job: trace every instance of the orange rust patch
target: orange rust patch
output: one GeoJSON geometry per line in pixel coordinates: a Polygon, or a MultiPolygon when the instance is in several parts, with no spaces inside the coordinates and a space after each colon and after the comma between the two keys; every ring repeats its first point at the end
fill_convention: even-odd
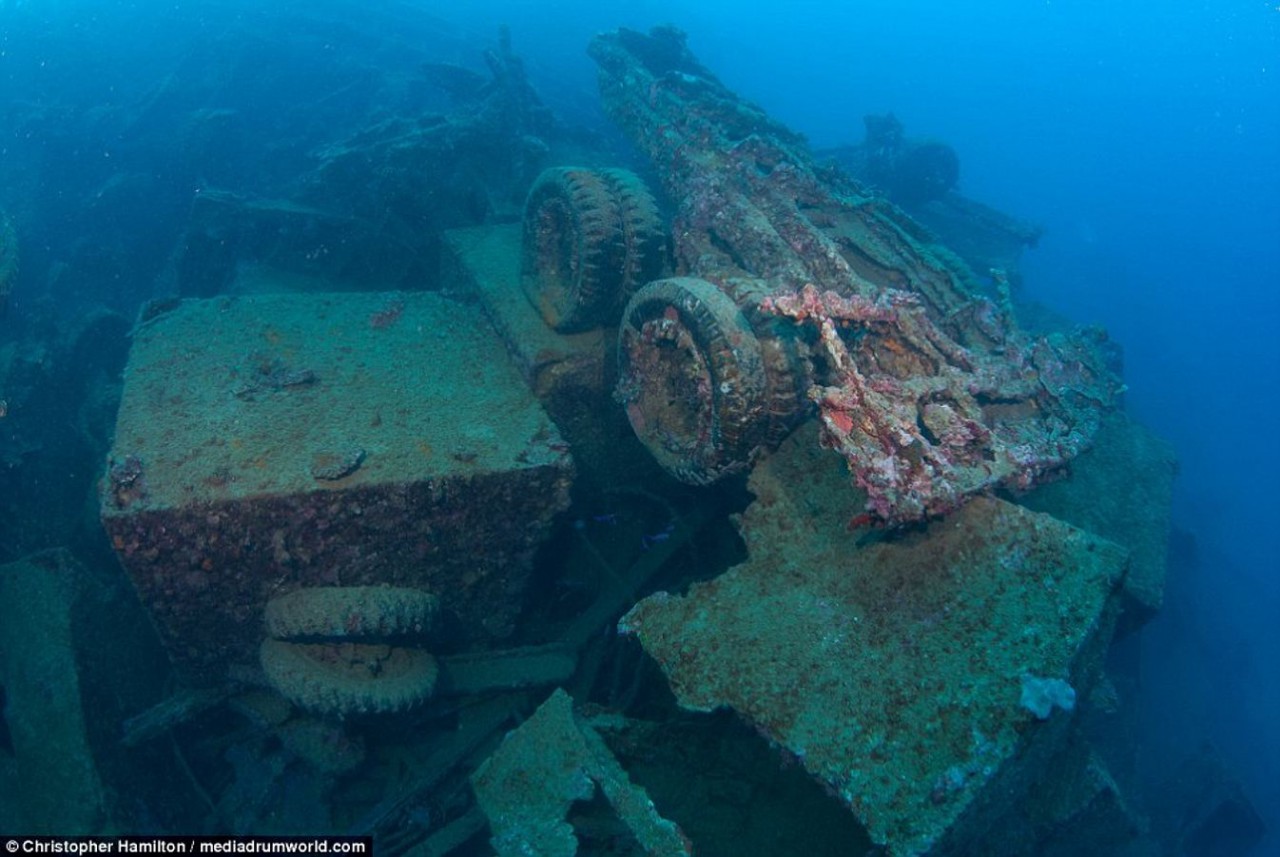
{"type": "Polygon", "coordinates": [[[823,413],[824,419],[830,428],[842,435],[847,435],[852,431],[853,425],[852,419],[847,412],[838,410],[832,410],[823,413]]]}

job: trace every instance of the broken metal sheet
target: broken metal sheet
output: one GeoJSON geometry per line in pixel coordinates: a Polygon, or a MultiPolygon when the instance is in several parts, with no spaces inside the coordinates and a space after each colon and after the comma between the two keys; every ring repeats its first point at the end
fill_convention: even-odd
{"type": "Polygon", "coordinates": [[[477,801],[488,817],[492,834],[491,845],[500,856],[536,854],[545,857],[578,854],[578,839],[566,816],[575,802],[588,800],[599,790],[648,855],[690,855],[691,847],[678,826],[660,816],[643,790],[636,786],[594,730],[576,720],[570,695],[559,689],[523,724],[512,732],[471,778],[477,801]]]}
{"type": "Polygon", "coordinates": [[[994,499],[980,497],[952,516],[895,540],[862,546],[845,528],[845,508],[854,502],[828,455],[809,449],[803,431],[754,473],[750,487],[758,498],[741,520],[752,559],[714,580],[694,585],[684,597],[660,593],[641,602],[620,622],[662,666],[681,705],[696,711],[729,706],[786,749],[847,804],[875,840],[894,854],[938,854],[974,841],[1029,788],[1065,737],[1071,717],[1055,708],[1043,722],[1021,704],[1024,685],[1040,679],[1067,682],[1082,697],[1094,681],[1118,611],[1117,591],[1128,565],[1125,549],[1049,517],[994,499]]]}

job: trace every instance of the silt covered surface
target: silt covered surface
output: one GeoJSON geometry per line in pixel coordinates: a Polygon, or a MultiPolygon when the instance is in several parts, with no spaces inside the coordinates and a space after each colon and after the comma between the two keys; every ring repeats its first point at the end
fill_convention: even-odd
{"type": "Polygon", "coordinates": [[[945,519],[902,537],[862,545],[844,526],[855,503],[830,457],[794,437],[751,477],[757,500],[742,517],[751,560],[679,597],[660,593],[641,602],[621,622],[662,666],[682,706],[701,711],[728,705],[796,758],[849,806],[875,840],[895,854],[942,854],[972,846],[992,820],[1014,805],[1064,738],[1070,716],[1058,709],[1042,722],[1020,704],[1026,679],[1064,679],[1083,698],[1098,672],[1100,658],[1111,636],[1128,555],[1124,549],[1051,518],[995,499],[979,498],[945,519]]]}
{"type": "Polygon", "coordinates": [[[1131,551],[1131,563],[1125,582],[1124,614],[1121,620],[1121,633],[1139,628],[1161,609],[1164,593],[1173,491],[1178,464],[1171,445],[1122,412],[1115,412],[1104,420],[1093,447],[1072,462],[1070,478],[1046,483],[1018,500],[1021,504],[1036,511],[1044,512],[1116,542],[1131,551]]]}
{"type": "Polygon", "coordinates": [[[566,502],[572,467],[565,445],[473,305],[431,294],[395,294],[270,295],[186,302],[142,322],[135,333],[114,445],[102,490],[102,515],[108,534],[179,665],[199,673],[253,660],[262,634],[262,606],[272,597],[303,586],[397,585],[436,592],[459,640],[482,641],[503,637],[520,606],[530,555],[566,502]]]}

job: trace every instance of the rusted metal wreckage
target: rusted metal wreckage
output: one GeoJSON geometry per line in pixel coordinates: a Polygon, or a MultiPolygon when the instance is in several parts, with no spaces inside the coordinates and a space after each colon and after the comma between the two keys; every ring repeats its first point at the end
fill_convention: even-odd
{"type": "Polygon", "coordinates": [[[682,276],[649,283],[634,293],[623,312],[619,348],[621,378],[617,393],[638,436],[669,471],[686,482],[707,483],[743,468],[776,444],[816,407],[824,428],[823,442],[843,454],[859,487],[866,492],[869,521],[896,524],[950,511],[974,494],[1002,485],[1024,489],[1057,470],[1087,446],[1123,387],[1109,368],[1105,336],[1096,329],[1036,336],[1018,327],[1003,279],[987,283],[890,204],[815,163],[801,138],[731,92],[691,55],[678,31],[660,28],[647,35],[623,30],[594,39],[588,51],[598,64],[605,109],[650,159],[676,209],[672,231],[675,266],[682,276]]]}
{"type": "MultiPolygon", "coordinates": [[[[565,333],[618,322],[618,398],[637,436],[669,474],[700,485],[754,467],[749,486],[756,499],[738,523],[749,549],[748,561],[678,597],[659,592],[641,601],[620,623],[661,666],[681,706],[702,712],[729,706],[795,759],[852,811],[873,842],[894,854],[1021,853],[1052,838],[1054,825],[1076,825],[1125,842],[1140,825],[1069,716],[1053,717],[1093,691],[1120,615],[1146,615],[1154,602],[1143,575],[1129,576],[1129,550],[1057,519],[993,499],[966,502],[997,487],[1028,490],[1086,451],[1103,426],[1166,460],[1133,426],[1109,416],[1122,390],[1104,334],[1094,330],[1033,334],[1018,326],[1005,276],[981,277],[892,204],[814,162],[802,139],[729,91],[692,57],[678,31],[660,28],[647,36],[624,29],[592,40],[606,110],[648,156],[676,210],[670,235],[674,276],[647,280],[658,244],[644,189],[610,171],[563,170],[544,177],[529,198],[524,225],[524,287],[550,326],[565,333]],[[1037,804],[1037,787],[1062,788],[1057,771],[1085,766],[1098,772],[1078,803],[1037,804]],[[894,525],[942,517],[904,540],[861,546],[843,523],[894,525]],[[809,444],[814,435],[842,455],[865,498],[840,491],[838,468],[809,444]],[[1023,827],[997,828],[996,818],[1039,818],[1023,827]],[[821,430],[795,430],[816,412],[821,430]]],[[[1070,503],[1054,511],[1073,521],[1070,503]]]]}

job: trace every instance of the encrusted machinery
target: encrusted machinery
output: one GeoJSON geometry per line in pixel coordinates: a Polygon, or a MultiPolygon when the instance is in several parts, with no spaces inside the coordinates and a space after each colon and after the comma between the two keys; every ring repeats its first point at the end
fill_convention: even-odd
{"type": "Polygon", "coordinates": [[[686,482],[707,483],[744,468],[817,408],[824,427],[823,443],[840,451],[867,497],[868,519],[893,524],[949,511],[974,494],[998,485],[1028,487],[1084,450],[1120,391],[1103,334],[1088,331],[1035,337],[1018,327],[1004,281],[983,284],[952,252],[929,243],[928,234],[891,204],[815,163],[801,138],[731,92],[690,54],[679,31],[660,27],[646,35],[624,29],[594,38],[588,51],[598,64],[605,109],[650,158],[676,208],[672,231],[675,268],[684,277],[648,284],[635,293],[621,316],[618,394],[637,434],[667,470],[686,482]]]}

